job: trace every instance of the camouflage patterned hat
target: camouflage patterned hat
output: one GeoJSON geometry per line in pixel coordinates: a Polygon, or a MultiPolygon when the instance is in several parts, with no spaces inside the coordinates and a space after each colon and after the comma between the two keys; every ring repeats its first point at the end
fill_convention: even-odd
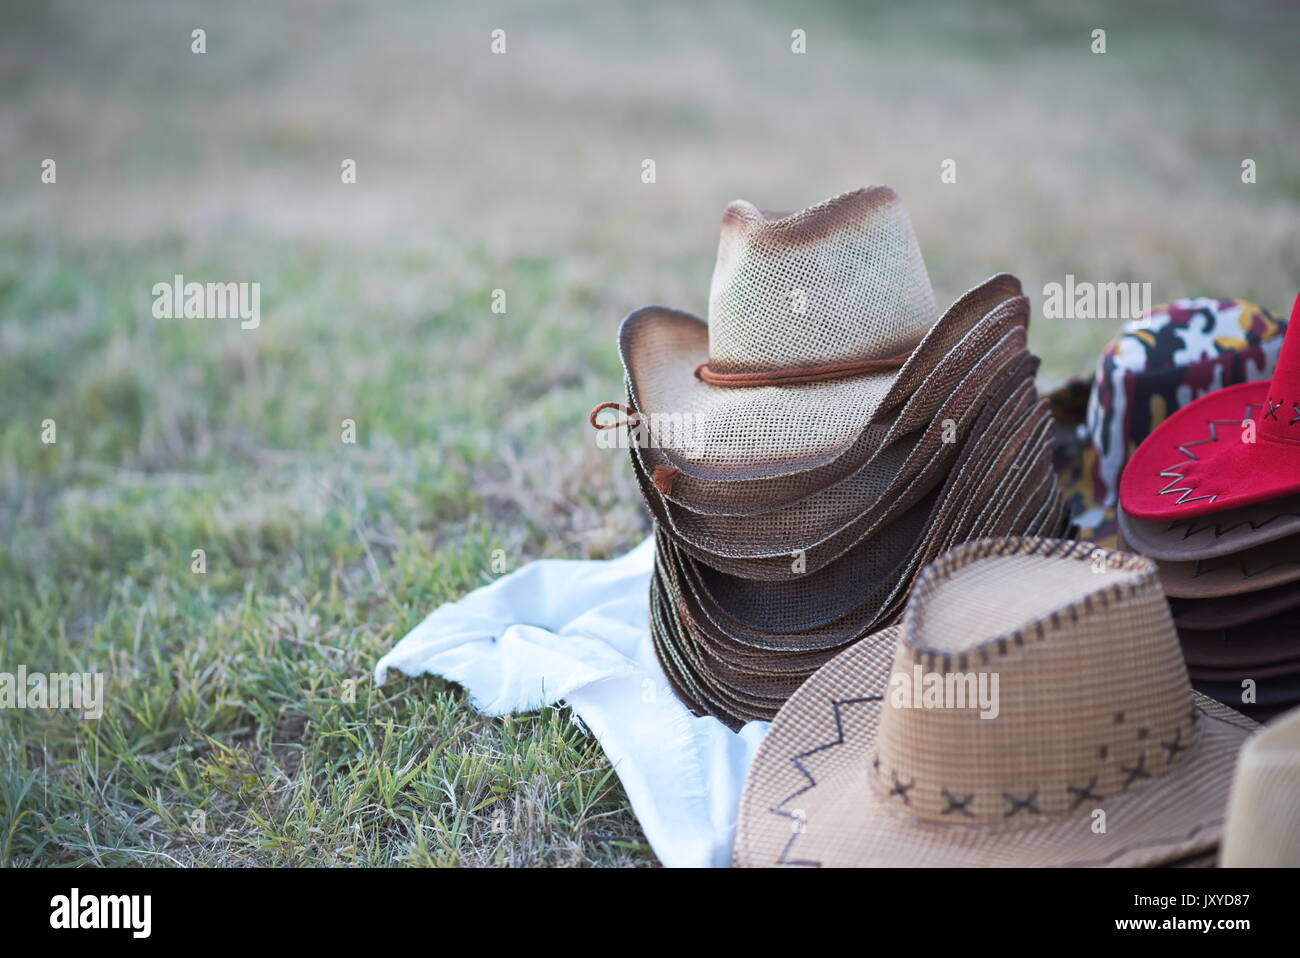
{"type": "MultiPolygon", "coordinates": [[[[1135,449],[1166,417],[1201,396],[1235,384],[1271,378],[1287,324],[1253,302],[1237,299],[1191,298],[1157,306],[1138,319],[1126,323],[1104,349],[1097,366],[1083,422],[1076,425],[1073,442],[1063,444],[1057,464],[1059,481],[1081,536],[1104,545],[1115,542],[1119,476],[1135,449]]],[[[1065,391],[1057,398],[1058,416],[1069,404],[1065,391]]]]}

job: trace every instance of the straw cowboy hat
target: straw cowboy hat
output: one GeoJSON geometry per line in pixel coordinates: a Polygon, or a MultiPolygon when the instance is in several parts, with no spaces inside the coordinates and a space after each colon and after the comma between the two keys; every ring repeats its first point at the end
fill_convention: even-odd
{"type": "Polygon", "coordinates": [[[783,476],[728,480],[701,480],[672,466],[653,442],[632,446],[642,468],[649,474],[656,490],[676,507],[707,514],[748,515],[767,512],[791,504],[854,475],[862,475],[916,432],[941,426],[945,418],[956,414],[951,402],[974,402],[985,396],[997,379],[989,367],[1018,343],[1023,352],[1023,336],[1010,335],[1015,327],[1027,328],[1030,309],[1014,277],[1000,275],[962,299],[964,315],[980,317],[951,349],[941,357],[898,411],[865,426],[850,450],[823,466],[783,476]],[[971,376],[979,365],[983,376],[971,376]]]}
{"type": "Polygon", "coordinates": [[[633,409],[641,416],[686,416],[693,425],[689,443],[662,442],[659,451],[665,465],[695,478],[718,481],[771,478],[825,467],[853,451],[866,426],[898,411],[933,370],[1004,292],[1019,293],[1018,283],[1005,276],[993,276],[940,315],[908,214],[893,189],[877,186],[849,192],[793,214],[767,213],[744,201],[733,201],[724,215],[706,322],[686,313],[653,306],[633,312],[623,323],[618,340],[633,409]]]}
{"type": "Polygon", "coordinates": [[[1027,350],[1028,303],[1016,278],[999,273],[966,293],[940,315],[908,216],[892,189],[875,187],[847,193],[794,214],[765,213],[739,200],[724,215],[706,322],[662,306],[640,309],[625,318],[618,334],[628,403],[601,403],[588,417],[597,429],[627,428],[633,472],[656,526],[650,621],[653,646],[673,689],[694,712],[715,716],[733,728],[753,719],[770,719],[801,684],[854,642],[897,619],[920,567],[950,544],[977,535],[1063,532],[1063,503],[1051,476],[1051,416],[1033,388],[1037,362],[1027,350]],[[619,409],[625,418],[598,418],[607,407],[619,409]]]}
{"type": "MultiPolygon", "coordinates": [[[[1199,516],[1300,494],[1300,336],[1286,336],[1271,380],[1247,383],[1214,392],[1186,406],[1159,426],[1135,452],[1121,478],[1120,503],[1125,513],[1138,520],[1161,521],[1199,516]]],[[[1290,322],[1300,319],[1300,296],[1296,299],[1290,322]]]]}
{"type": "Polygon", "coordinates": [[[1243,748],[1235,772],[1219,864],[1225,867],[1300,867],[1300,755],[1300,709],[1294,709],[1272,721],[1243,748]]]}
{"type": "Polygon", "coordinates": [[[1012,327],[966,374],[924,429],[886,447],[871,462],[839,482],[806,495],[791,504],[754,515],[737,516],[697,513],[666,499],[663,507],[675,535],[684,542],[714,556],[751,559],[788,556],[795,549],[809,551],[809,571],[833,558],[914,503],[941,481],[988,397],[1025,352],[1026,338],[1023,326],[1012,327]]]}
{"type": "Polygon", "coordinates": [[[1213,847],[1220,837],[1234,761],[1255,722],[1191,690],[1175,631],[1152,561],[1074,541],[1014,537],[965,543],[927,567],[912,591],[903,623],[856,643],[817,672],[782,707],[751,765],[740,808],[734,861],[746,866],[1140,866],[1187,859],[1213,847]]]}

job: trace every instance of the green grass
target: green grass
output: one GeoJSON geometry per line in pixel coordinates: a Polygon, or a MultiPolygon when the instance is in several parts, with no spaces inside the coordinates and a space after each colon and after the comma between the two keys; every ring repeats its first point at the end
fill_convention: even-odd
{"type": "MultiPolygon", "coordinates": [[[[12,710],[0,716],[0,864],[627,864],[652,860],[601,749],[557,710],[498,721],[474,715],[460,689],[434,679],[371,685],[374,660],[435,606],[490,580],[490,554],[501,547],[511,559],[564,552],[583,542],[582,515],[606,512],[613,482],[555,492],[501,464],[523,455],[490,422],[498,411],[521,432],[555,430],[588,366],[609,377],[617,363],[596,343],[558,369],[540,370],[535,358],[555,349],[558,329],[541,325],[500,361],[494,381],[475,372],[491,338],[479,324],[490,290],[451,290],[442,309],[387,310],[314,250],[266,248],[254,254],[273,281],[262,293],[266,325],[258,332],[152,319],[137,293],[168,268],[157,250],[62,250],[37,271],[29,245],[7,246],[0,289],[15,347],[3,358],[5,487],[0,660],[34,670],[107,672],[106,710],[99,721],[80,721],[61,711],[12,710]],[[343,444],[339,423],[354,418],[360,442],[343,444]],[[343,302],[358,322],[321,322],[343,302]],[[37,438],[47,417],[58,425],[53,446],[37,438]],[[60,328],[55,362],[49,362],[50,316],[60,328]],[[191,571],[193,549],[205,550],[206,573],[191,571]],[[556,523],[548,510],[564,509],[572,520],[556,523]]],[[[499,266],[540,308],[579,308],[539,263],[499,266]]],[[[379,261],[356,267],[383,287],[433,283],[410,263],[379,261]]],[[[190,268],[195,275],[239,275],[238,264],[216,260],[190,268]]],[[[642,531],[632,512],[610,546],[630,545],[642,531]]],[[[593,477],[613,463],[592,462],[593,477]]]]}
{"type": "MultiPolygon", "coordinates": [[[[1283,40],[1297,32],[1286,7],[1104,4],[1085,14],[1043,1],[982,14],[927,12],[927,5],[664,4],[429,5],[398,1],[374,17],[340,1],[228,7],[143,0],[128,14],[97,3],[9,4],[0,13],[0,122],[7,146],[0,198],[0,670],[105,672],[108,702],[98,722],[42,709],[0,711],[0,865],[641,865],[655,862],[607,760],[561,708],[500,720],[474,714],[461,689],[430,677],[371,685],[373,663],[433,608],[493,579],[491,552],[504,549],[511,569],[532,558],[617,556],[648,531],[625,460],[593,447],[585,411],[622,391],[613,333],[622,314],[649,301],[704,311],[720,210],[736,195],[776,208],[809,204],[853,186],[888,181],[908,202],[941,300],[1004,268],[1020,275],[1030,293],[1064,277],[1153,282],[1154,295],[1241,295],[1283,312],[1300,283],[1300,194],[1292,154],[1300,100],[1283,40]],[[263,324],[153,319],[149,288],[180,271],[189,279],[261,282],[263,324]],[[1108,29],[1111,54],[1094,58],[1086,43],[1094,18],[1108,29]],[[510,55],[487,54],[488,31],[509,29],[510,55]],[[1259,160],[1259,185],[1239,183],[1240,157],[1259,160]],[[187,52],[194,25],[209,29],[209,53],[187,52]],[[787,52],[793,26],[808,29],[808,55],[787,52]],[[958,186],[937,183],[944,157],[959,161],[958,186]],[[58,159],[58,185],[39,184],[41,158],[58,159]],[[358,184],[339,184],[341,158],[357,158],[358,184]],[[643,157],[657,159],[657,184],[639,182],[643,157]],[[507,313],[490,312],[492,290],[507,290],[507,313]],[[356,422],[357,443],[341,442],[342,420],[356,422]],[[191,572],[193,550],[206,552],[206,573],[191,572]],[[58,442],[40,441],[51,418],[58,442]]],[[[1030,336],[1051,380],[1087,370],[1113,323],[1051,323],[1036,314],[1030,336]]]]}

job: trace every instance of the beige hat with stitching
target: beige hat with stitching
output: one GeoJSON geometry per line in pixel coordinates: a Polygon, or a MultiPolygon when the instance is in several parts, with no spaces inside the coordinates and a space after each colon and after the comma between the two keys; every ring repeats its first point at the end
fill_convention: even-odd
{"type": "Polygon", "coordinates": [[[1213,848],[1222,831],[1234,761],[1255,722],[1192,691],[1170,614],[1152,561],[1070,540],[1011,538],[966,543],[929,565],[914,587],[903,624],[862,640],[821,669],[782,706],[751,767],[740,806],[735,862],[746,866],[1140,866],[1182,859],[1213,848]]]}

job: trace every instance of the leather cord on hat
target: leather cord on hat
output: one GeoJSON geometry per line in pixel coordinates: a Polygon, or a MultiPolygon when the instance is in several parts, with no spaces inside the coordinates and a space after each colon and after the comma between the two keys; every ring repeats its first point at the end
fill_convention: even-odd
{"type": "Polygon", "coordinates": [[[589,423],[594,429],[602,430],[634,425],[641,420],[641,414],[625,404],[613,401],[607,401],[597,405],[589,412],[589,423]],[[598,423],[596,416],[606,408],[616,409],[624,414],[624,418],[614,420],[604,423],[598,423]]]}
{"type": "Polygon", "coordinates": [[[710,385],[747,387],[777,385],[789,385],[822,381],[897,369],[903,366],[911,356],[913,351],[909,350],[904,353],[891,357],[853,362],[829,364],[791,369],[733,373],[721,373],[711,370],[707,362],[695,368],[695,376],[710,385]]]}

